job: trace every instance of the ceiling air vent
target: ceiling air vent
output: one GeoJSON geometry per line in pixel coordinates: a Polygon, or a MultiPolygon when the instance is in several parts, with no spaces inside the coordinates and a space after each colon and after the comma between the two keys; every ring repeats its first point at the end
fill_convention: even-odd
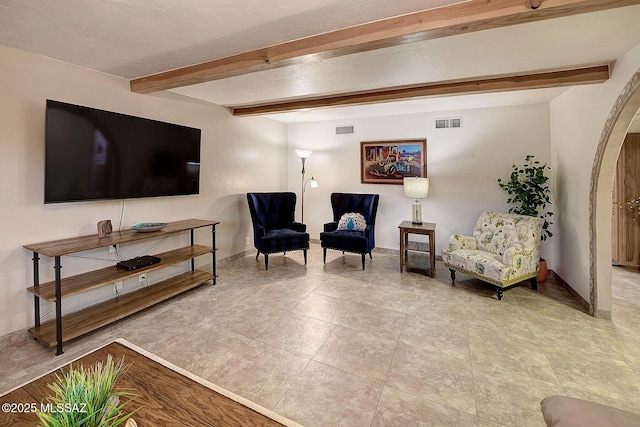
{"type": "Polygon", "coordinates": [[[461,128],[462,126],[462,118],[460,117],[454,117],[450,118],[443,118],[435,119],[435,128],[437,129],[454,128],[461,128]]]}
{"type": "Polygon", "coordinates": [[[353,134],[355,133],[355,129],[353,125],[348,125],[350,126],[336,126],[335,131],[336,131],[336,135],[347,134],[353,134]]]}

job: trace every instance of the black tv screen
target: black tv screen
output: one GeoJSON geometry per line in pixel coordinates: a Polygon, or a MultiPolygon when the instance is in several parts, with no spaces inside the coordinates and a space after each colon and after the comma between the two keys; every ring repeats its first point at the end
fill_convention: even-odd
{"type": "Polygon", "coordinates": [[[46,108],[45,155],[45,203],[50,203],[106,199],[120,199],[199,194],[200,146],[201,130],[179,125],[50,100],[47,100],[46,108]]]}

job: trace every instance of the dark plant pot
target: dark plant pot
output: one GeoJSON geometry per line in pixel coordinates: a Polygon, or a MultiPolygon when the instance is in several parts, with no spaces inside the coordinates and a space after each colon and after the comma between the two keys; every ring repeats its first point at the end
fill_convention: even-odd
{"type": "Polygon", "coordinates": [[[539,267],[537,278],[537,283],[542,283],[546,280],[548,273],[546,260],[540,258],[539,267]]]}

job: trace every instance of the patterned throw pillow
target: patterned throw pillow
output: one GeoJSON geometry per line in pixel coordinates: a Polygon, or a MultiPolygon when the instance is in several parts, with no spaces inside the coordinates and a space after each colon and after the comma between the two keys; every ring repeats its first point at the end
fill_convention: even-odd
{"type": "Polygon", "coordinates": [[[365,230],[367,225],[365,219],[363,215],[359,213],[345,213],[340,219],[338,226],[338,230],[361,231],[365,230]]]}

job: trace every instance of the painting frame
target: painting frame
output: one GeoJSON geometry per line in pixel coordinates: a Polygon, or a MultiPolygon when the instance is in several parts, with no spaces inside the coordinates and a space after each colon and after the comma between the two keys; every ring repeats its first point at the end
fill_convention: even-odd
{"type": "Polygon", "coordinates": [[[404,177],[427,177],[427,138],[422,138],[409,139],[368,141],[361,141],[360,154],[360,170],[361,184],[387,184],[402,185],[404,177]]]}

